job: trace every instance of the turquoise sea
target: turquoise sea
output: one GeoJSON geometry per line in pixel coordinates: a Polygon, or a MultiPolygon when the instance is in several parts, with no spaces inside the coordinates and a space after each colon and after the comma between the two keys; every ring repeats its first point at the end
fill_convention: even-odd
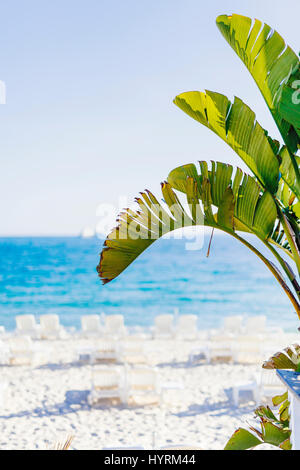
{"type": "Polygon", "coordinates": [[[298,326],[297,316],[280,286],[259,259],[236,241],[227,236],[217,235],[213,239],[210,257],[206,257],[208,239],[201,251],[185,251],[186,240],[160,240],[155,243],[118,278],[103,287],[95,271],[103,241],[96,239],[66,238],[0,238],[0,324],[11,330],[15,327],[14,315],[31,313],[37,316],[47,313],[58,313],[63,325],[80,327],[80,316],[89,313],[123,314],[127,325],[150,326],[155,315],[162,313],[173,313],[175,307],[179,308],[180,314],[192,313],[198,315],[200,328],[211,328],[219,326],[224,316],[237,314],[254,315],[265,314],[268,318],[269,324],[282,326],[286,331],[294,331],[298,326]]]}

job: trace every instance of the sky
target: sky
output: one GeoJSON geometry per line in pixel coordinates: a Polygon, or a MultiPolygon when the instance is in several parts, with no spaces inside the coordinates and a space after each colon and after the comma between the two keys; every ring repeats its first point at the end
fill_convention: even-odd
{"type": "Polygon", "coordinates": [[[179,165],[204,159],[225,161],[246,169],[240,160],[229,147],[208,130],[187,116],[171,102],[180,92],[207,89],[224,93],[231,99],[236,95],[250,105],[262,126],[268,129],[273,137],[278,137],[277,129],[251,76],[221,35],[215,24],[215,18],[220,14],[237,13],[261,19],[280,32],[291,47],[299,53],[299,0],[255,0],[213,0],[209,1],[191,0],[66,0],[36,0],[1,2],[0,53],[0,79],[6,83],[6,104],[0,104],[0,236],[53,235],[78,235],[84,226],[96,226],[98,204],[121,204],[131,200],[146,188],[160,194],[160,182],[166,179],[169,171],[179,165]]]}

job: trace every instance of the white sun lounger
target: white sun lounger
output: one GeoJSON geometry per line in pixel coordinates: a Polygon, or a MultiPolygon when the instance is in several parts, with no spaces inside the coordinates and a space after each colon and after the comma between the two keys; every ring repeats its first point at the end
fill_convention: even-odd
{"type": "Polygon", "coordinates": [[[48,314],[44,315],[40,315],[41,334],[41,338],[44,339],[62,339],[67,336],[66,335],[63,327],[60,325],[59,316],[55,314],[48,314]]]}
{"type": "Polygon", "coordinates": [[[118,359],[121,363],[138,364],[147,364],[147,356],[144,349],[144,342],[138,338],[132,338],[128,337],[128,338],[124,340],[120,343],[119,350],[119,355],[118,359]]]}
{"type": "Polygon", "coordinates": [[[254,364],[259,363],[263,361],[263,336],[258,334],[254,336],[248,335],[244,335],[238,336],[235,340],[233,344],[234,354],[234,359],[236,363],[250,364],[254,364]]]}
{"type": "Polygon", "coordinates": [[[160,403],[161,399],[161,390],[159,385],[157,369],[149,367],[139,367],[137,366],[133,368],[127,368],[126,373],[126,402],[129,403],[132,399],[135,404],[145,405],[157,403],[160,403]]]}
{"type": "Polygon", "coordinates": [[[92,358],[91,357],[92,362],[103,361],[117,361],[119,358],[119,345],[115,338],[110,338],[101,338],[97,340],[93,349],[92,358]]]}
{"type": "Polygon", "coordinates": [[[103,331],[102,327],[101,326],[100,319],[99,315],[84,315],[86,316],[81,316],[81,332],[82,336],[87,337],[96,337],[100,336],[103,331]]]}
{"type": "Polygon", "coordinates": [[[113,336],[117,338],[124,337],[127,332],[127,331],[124,324],[124,316],[122,315],[105,315],[105,335],[112,336],[113,336]]]}
{"type": "Polygon", "coordinates": [[[230,335],[223,335],[215,335],[211,337],[207,345],[208,349],[208,362],[213,362],[217,361],[226,362],[233,362],[234,359],[233,342],[234,337],[230,335]]]}
{"type": "Polygon", "coordinates": [[[88,396],[88,402],[91,406],[95,404],[100,400],[107,399],[119,399],[122,403],[126,403],[126,395],[124,377],[124,373],[118,368],[114,368],[106,366],[102,366],[93,369],[92,374],[92,389],[88,396]]]}
{"type": "Polygon", "coordinates": [[[154,329],[153,334],[155,339],[170,339],[174,337],[174,316],[170,314],[162,314],[164,315],[159,315],[155,317],[154,324],[154,329]]]}
{"type": "Polygon", "coordinates": [[[16,334],[26,336],[28,336],[34,339],[39,338],[39,325],[36,323],[34,315],[20,315],[15,317],[16,323],[16,334]]]}
{"type": "Polygon", "coordinates": [[[12,365],[23,365],[27,364],[28,365],[32,364],[34,357],[34,350],[32,341],[29,336],[16,336],[18,337],[13,337],[8,340],[9,352],[9,363],[12,365]]]}
{"type": "Polygon", "coordinates": [[[198,317],[195,315],[182,315],[178,317],[178,319],[176,327],[176,338],[178,339],[189,340],[193,340],[197,339],[198,335],[197,325],[198,317]]]}

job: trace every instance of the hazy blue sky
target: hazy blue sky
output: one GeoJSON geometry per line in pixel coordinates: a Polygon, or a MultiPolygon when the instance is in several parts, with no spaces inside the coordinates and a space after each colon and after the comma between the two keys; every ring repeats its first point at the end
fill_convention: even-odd
{"type": "Polygon", "coordinates": [[[95,212],[99,203],[117,203],[119,195],[131,198],[146,187],[157,192],[160,183],[174,166],[203,159],[217,159],[241,164],[231,150],[215,136],[185,115],[172,104],[173,97],[183,91],[208,89],[238,96],[251,105],[262,125],[277,135],[259,92],[247,71],[224,40],[215,25],[215,19],[218,14],[235,12],[262,19],[278,30],[295,50],[299,51],[299,0],[202,1],[198,0],[53,0],[1,1],[0,52],[0,79],[7,83],[7,105],[0,105],[0,142],[1,170],[0,175],[1,235],[44,234],[77,234],[83,226],[96,224],[95,212]]]}

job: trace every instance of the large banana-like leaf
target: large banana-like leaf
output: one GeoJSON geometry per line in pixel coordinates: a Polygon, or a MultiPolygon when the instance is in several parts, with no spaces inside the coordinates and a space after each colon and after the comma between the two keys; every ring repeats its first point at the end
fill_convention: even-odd
{"type": "Polygon", "coordinates": [[[271,193],[276,193],[280,177],[279,172],[279,160],[277,156],[277,149],[272,140],[268,137],[267,133],[256,120],[255,115],[247,105],[237,97],[232,104],[227,97],[221,94],[209,91],[205,93],[196,91],[183,93],[173,100],[176,105],[190,116],[213,131],[227,143],[242,159],[261,183],[263,187],[267,188],[271,193]]]}
{"type": "Polygon", "coordinates": [[[129,209],[119,215],[119,225],[107,237],[98,268],[98,272],[104,283],[110,281],[116,277],[157,239],[167,233],[180,228],[199,224],[221,229],[228,233],[234,234],[236,230],[242,230],[254,233],[261,239],[265,241],[272,232],[277,214],[275,204],[270,194],[262,190],[253,177],[245,174],[238,169],[233,177],[233,166],[213,162],[210,170],[206,162],[200,162],[200,173],[197,172],[195,165],[190,165],[178,168],[170,173],[168,181],[162,184],[162,192],[166,205],[162,205],[150,191],[141,192],[141,197],[136,199],[139,209],[135,212],[129,209]],[[183,207],[173,188],[185,192],[188,208],[183,207]]]}
{"type": "Polygon", "coordinates": [[[150,191],[140,193],[141,197],[135,199],[140,209],[136,211],[128,209],[121,213],[117,219],[118,225],[108,236],[105,242],[101,255],[100,262],[97,268],[100,277],[104,283],[109,282],[118,276],[126,268],[157,239],[161,237],[165,234],[173,231],[183,226],[183,218],[185,226],[192,226],[194,223],[190,216],[183,208],[180,202],[168,183],[162,183],[162,193],[169,206],[173,207],[171,214],[166,207],[160,203],[150,191]]]}
{"type": "MultiPolygon", "coordinates": [[[[222,15],[217,18],[217,25],[224,37],[244,63],[253,77],[259,88],[289,149],[291,153],[296,152],[299,139],[298,135],[291,118],[291,109],[288,113],[284,113],[280,101],[282,98],[283,89],[290,77],[299,67],[299,60],[297,56],[290,47],[286,45],[282,37],[268,25],[256,19],[254,21],[250,18],[235,14],[231,16],[222,15]]],[[[289,155],[292,161],[293,155],[289,155]]]]}
{"type": "MultiPolygon", "coordinates": [[[[233,166],[218,162],[212,162],[210,171],[206,162],[200,162],[200,173],[198,176],[196,166],[192,164],[182,166],[171,171],[168,177],[168,181],[173,188],[187,194],[189,177],[198,180],[200,188],[206,178],[208,180],[211,190],[210,189],[211,204],[219,209],[215,217],[217,223],[224,226],[228,229],[254,233],[260,238],[264,240],[268,238],[273,229],[277,214],[276,206],[272,197],[268,191],[263,191],[252,176],[244,174],[239,168],[233,177],[233,166]],[[228,219],[229,210],[227,208],[229,201],[233,201],[232,210],[232,220],[228,219]]],[[[203,197],[198,191],[198,195],[204,203],[203,197]]]]}

